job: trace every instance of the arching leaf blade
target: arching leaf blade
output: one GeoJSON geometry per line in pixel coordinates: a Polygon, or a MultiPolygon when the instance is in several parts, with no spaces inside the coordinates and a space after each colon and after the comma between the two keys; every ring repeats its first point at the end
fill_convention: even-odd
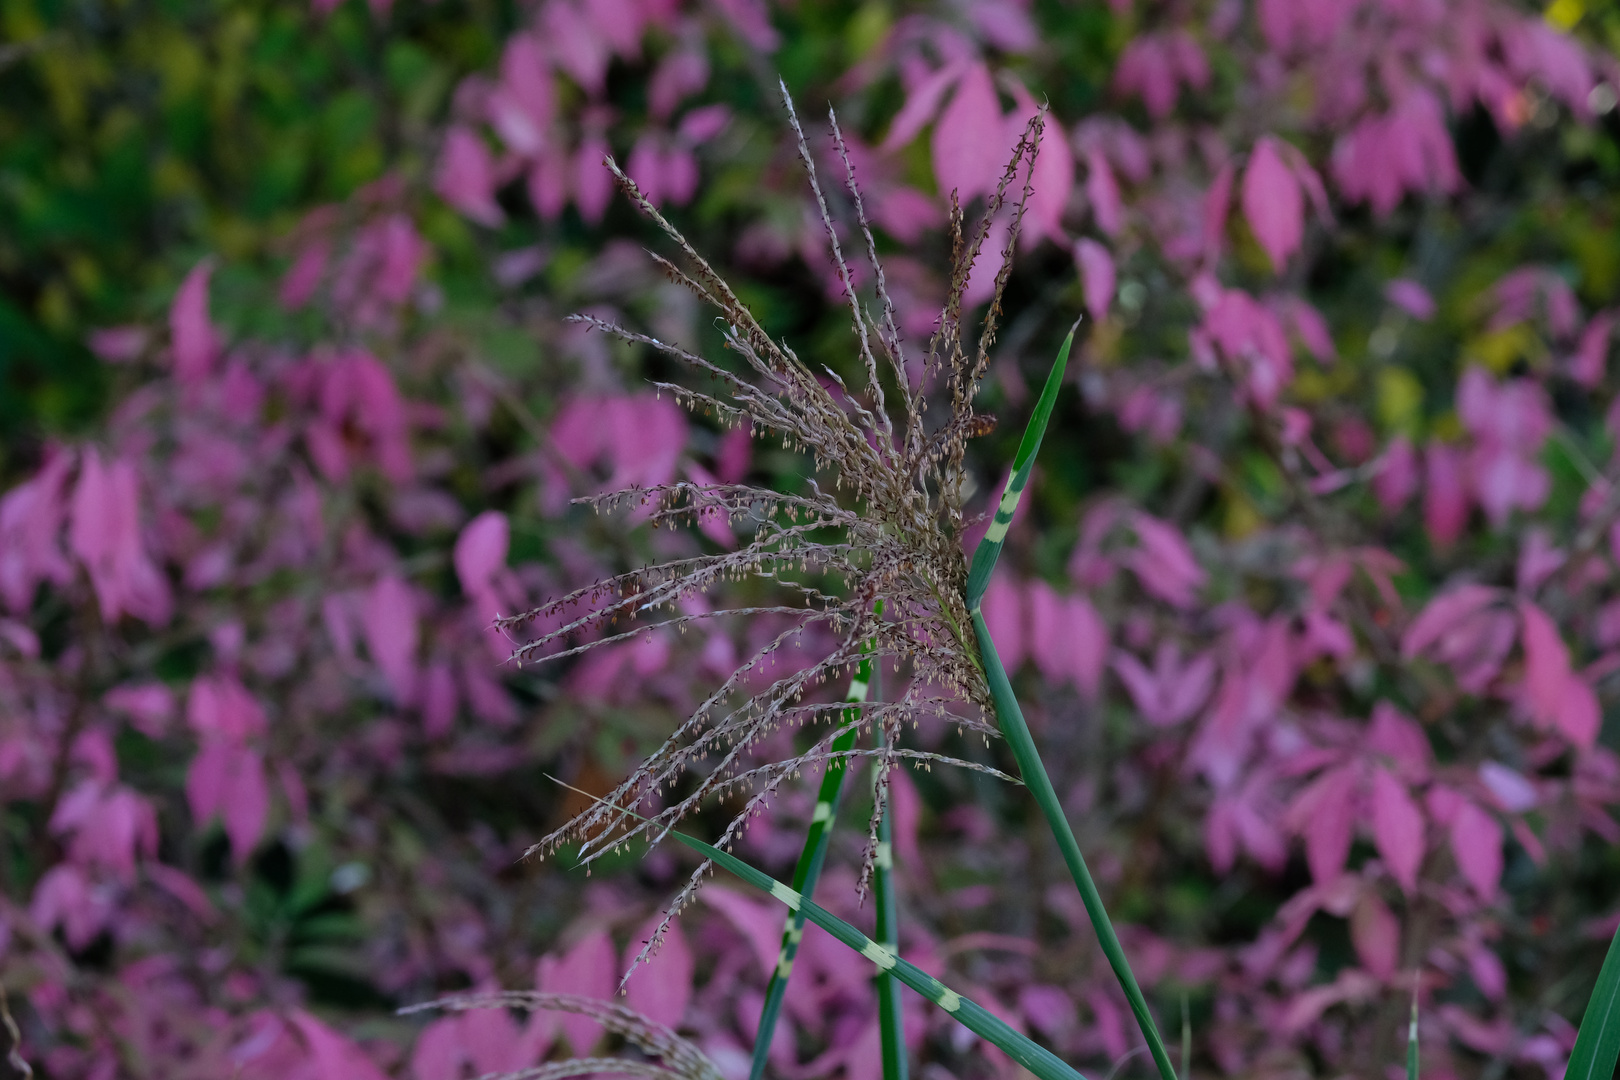
{"type": "Polygon", "coordinates": [[[1024,433],[1013,463],[1012,470],[987,533],[976,549],[971,564],[965,597],[969,611],[979,607],[1006,537],[1006,533],[1029,479],[1038,450],[1053,411],[1078,326],[1078,321],[1064,339],[1024,433]]]}
{"type": "Polygon", "coordinates": [[[865,934],[771,877],[726,852],[676,831],[668,835],[709,859],[753,887],[778,899],[793,909],[803,911],[807,919],[951,1015],[953,1019],[998,1048],[1041,1080],[1086,1080],[1083,1076],[1061,1059],[968,998],[959,995],[937,979],[868,938],[865,934]]]}
{"type": "Polygon", "coordinates": [[[1620,1053],[1620,929],[1617,929],[1583,1016],[1565,1075],[1566,1080],[1612,1080],[1620,1053]]]}

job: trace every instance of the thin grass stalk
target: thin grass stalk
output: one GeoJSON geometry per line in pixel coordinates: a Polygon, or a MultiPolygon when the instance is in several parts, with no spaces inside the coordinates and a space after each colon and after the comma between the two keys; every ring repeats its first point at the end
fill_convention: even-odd
{"type": "Polygon", "coordinates": [[[1419,1080],[1419,1046],[1418,1023],[1418,988],[1415,980],[1410,1012],[1406,1061],[1406,1070],[1407,1080],[1419,1080]]]}
{"type": "MultiPolygon", "coordinates": [[[[662,833],[701,855],[705,861],[701,870],[711,870],[716,865],[787,906],[790,912],[798,913],[873,964],[879,973],[888,973],[938,1007],[970,1031],[994,1045],[1041,1080],[1085,1080],[1084,1076],[1050,1051],[1031,1040],[992,1013],[903,958],[791,888],[722,849],[670,828],[662,833]]],[[[560,786],[586,797],[609,814],[650,826],[653,820],[552,777],[560,786]]],[[[534,995],[501,995],[512,999],[534,995]]],[[[455,999],[448,999],[435,1005],[453,1004],[455,999]]]]}
{"type": "Polygon", "coordinates": [[[956,1021],[995,1046],[1041,1080],[1086,1080],[1082,1075],[1057,1056],[1005,1023],[992,1013],[873,940],[853,926],[810,901],[801,894],[727,852],[677,831],[671,831],[668,835],[734,875],[747,884],[774,897],[870,961],[881,972],[893,975],[897,980],[949,1014],[956,1021]]]}
{"type": "Polygon", "coordinates": [[[1071,329],[1059,352],[1017,452],[1011,474],[989,528],[974,555],[965,596],[998,722],[1018,765],[1020,775],[1039,806],[1079,892],[1097,938],[1127,998],[1162,1080],[1176,1080],[1174,1066],[1122,947],[1039,754],[983,618],[982,600],[1021,496],[1027,483],[1062,380],[1076,330],[1071,329]]]}
{"type": "MultiPolygon", "coordinates": [[[[792,877],[793,888],[802,894],[813,895],[827,852],[840,798],[844,774],[852,763],[835,757],[852,750],[858,733],[854,724],[859,718],[858,707],[844,712],[844,721],[851,728],[832,743],[833,760],[828,761],[820,786],[809,829],[792,877]]],[[[799,945],[804,932],[805,918],[802,912],[791,911],[785,923],[778,962],[769,979],[751,1062],[750,1080],[760,1080],[764,1072],[799,945]]],[[[870,688],[878,670],[869,657],[859,661],[844,700],[850,705],[859,706],[868,700],[870,688]]],[[[868,655],[875,650],[875,640],[862,647],[868,655]]],[[[875,606],[876,615],[882,616],[882,603],[880,599],[875,606]]]]}
{"type": "MultiPolygon", "coordinates": [[[[878,821],[878,840],[874,869],[875,933],[877,942],[895,955],[899,954],[897,895],[893,863],[892,822],[893,806],[890,798],[882,807],[878,821]]],[[[883,1070],[884,1080],[908,1080],[908,1055],[905,1043],[901,994],[902,985],[891,972],[880,972],[877,977],[877,986],[883,1070]]],[[[877,727],[880,748],[889,745],[881,723],[877,727]]],[[[880,757],[873,774],[877,778],[886,764],[880,757]]],[[[881,683],[874,683],[878,697],[881,701],[881,683]]],[[[875,797],[882,798],[884,793],[875,789],[875,797]]]]}

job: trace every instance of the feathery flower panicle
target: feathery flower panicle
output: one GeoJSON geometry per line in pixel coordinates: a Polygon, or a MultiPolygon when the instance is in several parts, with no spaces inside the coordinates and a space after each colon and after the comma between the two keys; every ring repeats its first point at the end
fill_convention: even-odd
{"type": "MultiPolygon", "coordinates": [[[[901,725],[932,716],[991,736],[990,699],[964,599],[964,457],[967,440],[993,422],[972,407],[993,341],[1044,119],[1038,114],[1025,128],[977,230],[968,238],[955,196],[950,218],[953,263],[947,298],[915,386],[837,117],[828,117],[875,282],[876,317],[858,299],[801,125],[783,86],[784,99],[848,306],[866,385],[853,390],[828,368],[826,383],[786,344],[771,338],[729,286],[609,158],[606,163],[626,195],[680,247],[689,269],[654,255],[669,277],[721,311],[726,346],[744,361],[747,378],[672,344],[587,315],[574,320],[672,356],[725,388],[712,394],[674,383],[655,384],[681,402],[811,455],[815,475],[802,496],[738,484],[677,483],[628,489],[578,500],[601,511],[638,506],[658,529],[720,516],[754,535],[736,550],[665,562],[580,589],[529,613],[497,620],[504,631],[537,621],[555,628],[516,649],[514,660],[561,658],[665,628],[726,615],[778,616],[789,626],[748,657],[618,788],[545,838],[531,853],[582,840],[585,863],[637,836],[656,840],[711,796],[741,795],[744,805],[715,844],[724,850],[783,781],[809,766],[841,767],[850,758],[877,758],[878,796],[873,820],[882,811],[885,771],[899,761],[952,764],[1002,775],[984,766],[898,746],[901,725]],[[963,303],[969,272],[1021,172],[1024,178],[987,313],[972,353],[964,337],[963,303]],[[848,704],[839,694],[817,699],[822,684],[851,678],[864,650],[911,676],[897,701],[848,704]],[[794,603],[692,612],[681,600],[745,577],[769,579],[794,603]],[[826,655],[757,689],[764,667],[811,629],[834,639],[826,655]],[[749,752],[760,739],[781,728],[825,726],[810,748],[783,760],[759,764],[749,752]],[[690,772],[696,781],[646,819],[622,813],[685,782],[690,772]],[[850,728],[882,735],[869,746],[835,752],[832,743],[850,728]],[[928,398],[944,397],[944,420],[928,424],[928,398]]],[[[691,897],[708,864],[703,865],[670,908],[672,915],[691,897]]],[[[876,842],[869,843],[863,890],[876,842]]]]}

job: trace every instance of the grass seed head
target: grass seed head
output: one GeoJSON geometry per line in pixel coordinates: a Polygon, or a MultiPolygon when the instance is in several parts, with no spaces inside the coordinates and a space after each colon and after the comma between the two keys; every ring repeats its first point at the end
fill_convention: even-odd
{"type": "MultiPolygon", "coordinates": [[[[675,345],[587,314],[573,321],[658,350],[722,388],[715,395],[673,383],[655,383],[681,403],[809,453],[815,468],[804,495],[735,484],[670,483],[577,499],[600,513],[630,503],[647,507],[652,527],[678,528],[711,516],[753,528],[752,536],[734,550],[667,561],[576,591],[534,611],[497,620],[503,632],[568,611],[568,620],[516,649],[512,659],[558,659],[702,619],[750,617],[778,620],[788,627],[747,657],[616,789],[535,845],[546,852],[571,839],[583,840],[586,864],[629,839],[657,840],[710,798],[741,797],[741,807],[715,843],[724,849],[785,780],[811,766],[840,768],[858,757],[874,757],[878,813],[884,805],[888,770],[902,759],[927,768],[935,761],[992,772],[979,766],[898,746],[903,725],[930,716],[990,736],[989,697],[963,596],[967,573],[963,500],[966,444],[995,423],[973,405],[986,370],[1044,121],[1038,114],[1026,127],[978,228],[967,238],[960,205],[952,198],[949,290],[917,379],[913,379],[847,147],[833,115],[829,126],[874,282],[875,317],[857,296],[804,131],[783,87],[784,101],[848,307],[862,385],[852,388],[836,374],[825,384],[788,345],[769,335],[724,279],[656,209],[610,158],[605,161],[623,191],[681,250],[687,269],[654,254],[664,273],[719,310],[725,344],[746,369],[740,374],[675,345]],[[976,347],[969,353],[963,323],[968,274],[1019,176],[1024,181],[976,347]],[[895,702],[816,703],[816,688],[855,669],[869,645],[875,662],[912,675],[895,702]],[[782,602],[678,614],[677,600],[749,577],[772,580],[782,602]],[[780,727],[809,727],[826,718],[833,724],[811,747],[784,760],[760,762],[751,750],[759,740],[780,727]],[[789,639],[800,648],[808,632],[833,642],[826,655],[761,687],[755,676],[789,639]],[[831,743],[848,726],[884,734],[878,745],[835,754],[831,743]],[[655,796],[675,792],[645,819],[623,814],[655,796]],[[943,398],[938,423],[927,422],[929,398],[943,398]],[[633,630],[614,629],[643,615],[633,630]],[[880,598],[888,615],[873,614],[880,598]]],[[[689,900],[707,867],[700,867],[670,907],[675,912],[689,900]]],[[[870,872],[877,832],[873,816],[863,883],[870,872]]]]}

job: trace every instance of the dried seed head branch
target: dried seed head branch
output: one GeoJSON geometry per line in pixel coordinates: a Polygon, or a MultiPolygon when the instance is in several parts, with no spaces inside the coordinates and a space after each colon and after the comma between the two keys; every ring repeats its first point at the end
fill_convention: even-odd
{"type": "MultiPolygon", "coordinates": [[[[626,571],[498,623],[503,631],[535,634],[514,655],[538,661],[567,658],[653,632],[682,631],[706,618],[717,633],[730,633],[730,616],[779,622],[615,789],[545,837],[531,852],[548,853],[575,841],[586,864],[635,837],[656,841],[709,800],[738,808],[719,836],[723,847],[791,779],[807,768],[841,767],[871,756],[880,782],[896,764],[946,764],[999,776],[986,766],[897,745],[907,722],[932,721],[990,737],[998,733],[985,717],[990,701],[963,597],[968,571],[961,543],[965,443],[983,431],[986,419],[973,411],[1031,184],[1025,179],[975,357],[966,354],[962,322],[967,275],[1022,169],[1032,168],[1041,118],[1027,127],[971,241],[964,233],[961,206],[952,198],[950,288],[918,379],[909,377],[893,309],[847,147],[833,117],[832,134],[876,281],[878,315],[869,316],[858,297],[799,117],[787,102],[789,116],[848,304],[856,350],[869,387],[851,389],[834,373],[819,379],[788,344],[770,338],[722,278],[610,161],[622,189],[679,247],[689,268],[658,260],[668,275],[719,310],[724,346],[739,355],[739,363],[720,365],[673,344],[604,319],[581,317],[582,324],[664,352],[710,381],[701,389],[661,382],[682,406],[776,439],[807,457],[812,469],[795,495],[742,485],[673,483],[581,499],[597,510],[632,510],[632,519],[663,530],[724,521],[738,534],[738,547],[626,571]],[[837,698],[869,642],[877,661],[906,672],[904,689],[890,702],[855,708],[837,698]],[[885,400],[877,349],[885,351],[905,409],[899,437],[885,400]],[[850,724],[884,734],[879,746],[833,751],[832,740],[850,724]],[[724,602],[727,586],[746,577],[770,591],[734,605],[724,602]],[[947,398],[944,420],[930,433],[923,423],[931,394],[947,398]],[[761,752],[781,732],[792,732],[804,750],[761,752]]],[[[703,864],[669,910],[679,911],[710,867],[703,864]]]]}
{"type": "Polygon", "coordinates": [[[399,1016],[434,1010],[457,1012],[491,1009],[564,1012],[584,1016],[597,1022],[610,1033],[620,1036],[646,1054],[661,1059],[670,1070],[689,1080],[722,1080],[719,1071],[710,1059],[693,1044],[665,1026],[625,1006],[612,1002],[575,995],[532,992],[496,992],[455,995],[399,1009],[399,1016]]]}
{"type": "Polygon", "coordinates": [[[829,121],[834,142],[845,169],[846,186],[852,198],[859,226],[866,245],[869,264],[874,274],[876,294],[879,300],[881,313],[881,331],[879,337],[890,359],[894,374],[906,407],[908,426],[921,424],[917,397],[913,395],[900,336],[895,320],[893,303],[887,291],[884,271],[876,250],[876,245],[864,208],[864,201],[855,177],[853,164],[839,126],[835,111],[829,106],[829,121]]]}
{"type": "Polygon", "coordinates": [[[861,307],[848,266],[843,256],[837,232],[820,185],[816,167],[803,130],[784,81],[779,80],[780,90],[796,140],[799,154],[804,166],[830,246],[837,272],[851,311],[852,324],[859,342],[860,356],[866,371],[869,389],[873,396],[879,426],[873,428],[873,433],[886,437],[881,440],[886,447],[892,448],[893,436],[892,424],[888,416],[876,359],[870,345],[867,322],[861,307]]]}
{"type": "Polygon", "coordinates": [[[1004,199],[1007,188],[1015,179],[1021,165],[1024,170],[1024,182],[1020,196],[1015,205],[1014,214],[995,281],[994,291],[983,323],[972,375],[974,384],[981,380],[988,365],[989,351],[993,344],[1002,312],[1001,302],[1010,273],[1023,218],[1033,191],[1034,169],[1045,122],[1045,109],[1039,111],[1029,120],[1017,146],[1014,157],[1000,181],[992,206],[998,211],[1004,199]],[[1026,153],[1029,160],[1024,164],[1026,153]]]}

